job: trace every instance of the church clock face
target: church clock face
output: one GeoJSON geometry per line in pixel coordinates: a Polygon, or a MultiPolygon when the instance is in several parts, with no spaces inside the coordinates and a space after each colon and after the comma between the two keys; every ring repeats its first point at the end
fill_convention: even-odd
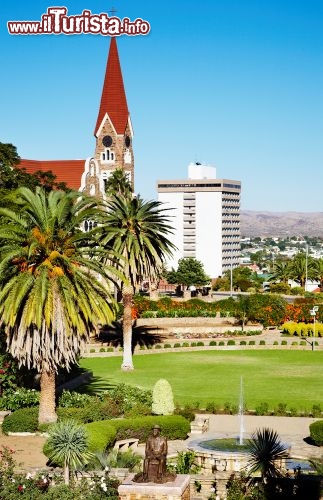
{"type": "Polygon", "coordinates": [[[107,135],[103,137],[102,142],[105,147],[110,147],[112,145],[113,141],[111,136],[109,135],[107,135]]]}
{"type": "Polygon", "coordinates": [[[127,148],[130,146],[131,142],[131,140],[129,136],[127,136],[129,135],[125,136],[125,144],[127,148]]]}

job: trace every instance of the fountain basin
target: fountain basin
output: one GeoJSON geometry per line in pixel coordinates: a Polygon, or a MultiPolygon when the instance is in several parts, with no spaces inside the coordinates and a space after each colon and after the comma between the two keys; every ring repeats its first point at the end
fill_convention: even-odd
{"type": "MultiPolygon", "coordinates": [[[[248,450],[244,447],[239,451],[238,437],[237,440],[236,450],[220,450],[216,449],[216,444],[214,445],[214,449],[209,448],[212,441],[216,441],[216,437],[212,436],[206,437],[205,435],[204,439],[196,439],[189,442],[187,446],[188,449],[194,451],[197,463],[201,469],[201,474],[209,475],[219,472],[226,472],[228,473],[239,472],[246,468],[250,457],[248,450]]],[[[281,468],[286,468],[286,463],[287,457],[278,461],[277,466],[281,468]]],[[[222,436],[217,438],[221,441],[226,439],[222,436]]],[[[226,435],[227,440],[232,442],[232,439],[228,439],[226,435]]]]}

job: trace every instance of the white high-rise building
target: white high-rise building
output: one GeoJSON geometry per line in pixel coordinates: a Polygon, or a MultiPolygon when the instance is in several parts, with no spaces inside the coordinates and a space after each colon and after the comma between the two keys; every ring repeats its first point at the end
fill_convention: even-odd
{"type": "Polygon", "coordinates": [[[157,185],[158,193],[158,200],[165,204],[165,208],[170,209],[171,224],[174,228],[174,233],[170,238],[177,248],[173,255],[172,259],[167,262],[169,268],[177,268],[178,260],[185,257],[193,257],[202,262],[206,273],[212,278],[220,276],[227,270],[239,266],[240,248],[240,203],[241,181],[216,178],[216,168],[198,163],[191,163],[188,167],[188,180],[159,180],[157,185]]]}

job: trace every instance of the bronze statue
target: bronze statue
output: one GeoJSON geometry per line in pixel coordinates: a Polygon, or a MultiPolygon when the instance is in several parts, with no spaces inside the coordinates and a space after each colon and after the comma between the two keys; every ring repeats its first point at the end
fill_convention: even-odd
{"type": "Polygon", "coordinates": [[[160,435],[161,429],[159,425],[155,425],[152,429],[152,434],[148,437],[145,448],[145,455],[143,467],[143,473],[136,475],[133,480],[136,482],[151,482],[162,483],[174,480],[176,474],[168,473],[166,469],[167,453],[168,451],[167,438],[160,435]]]}

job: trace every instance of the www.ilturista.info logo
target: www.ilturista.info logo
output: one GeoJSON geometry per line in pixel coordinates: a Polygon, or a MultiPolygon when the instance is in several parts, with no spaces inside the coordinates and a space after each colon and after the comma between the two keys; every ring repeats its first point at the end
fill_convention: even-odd
{"type": "Polygon", "coordinates": [[[126,16],[123,20],[115,16],[109,17],[107,13],[96,14],[92,14],[90,10],[83,10],[81,15],[67,16],[68,9],[65,7],[49,7],[46,14],[41,15],[41,21],[7,21],[8,33],[15,35],[32,35],[55,34],[64,34],[68,35],[77,34],[100,34],[106,36],[114,36],[127,35],[131,36],[148,34],[150,30],[150,23],[139,18],[132,22],[126,16]]]}

